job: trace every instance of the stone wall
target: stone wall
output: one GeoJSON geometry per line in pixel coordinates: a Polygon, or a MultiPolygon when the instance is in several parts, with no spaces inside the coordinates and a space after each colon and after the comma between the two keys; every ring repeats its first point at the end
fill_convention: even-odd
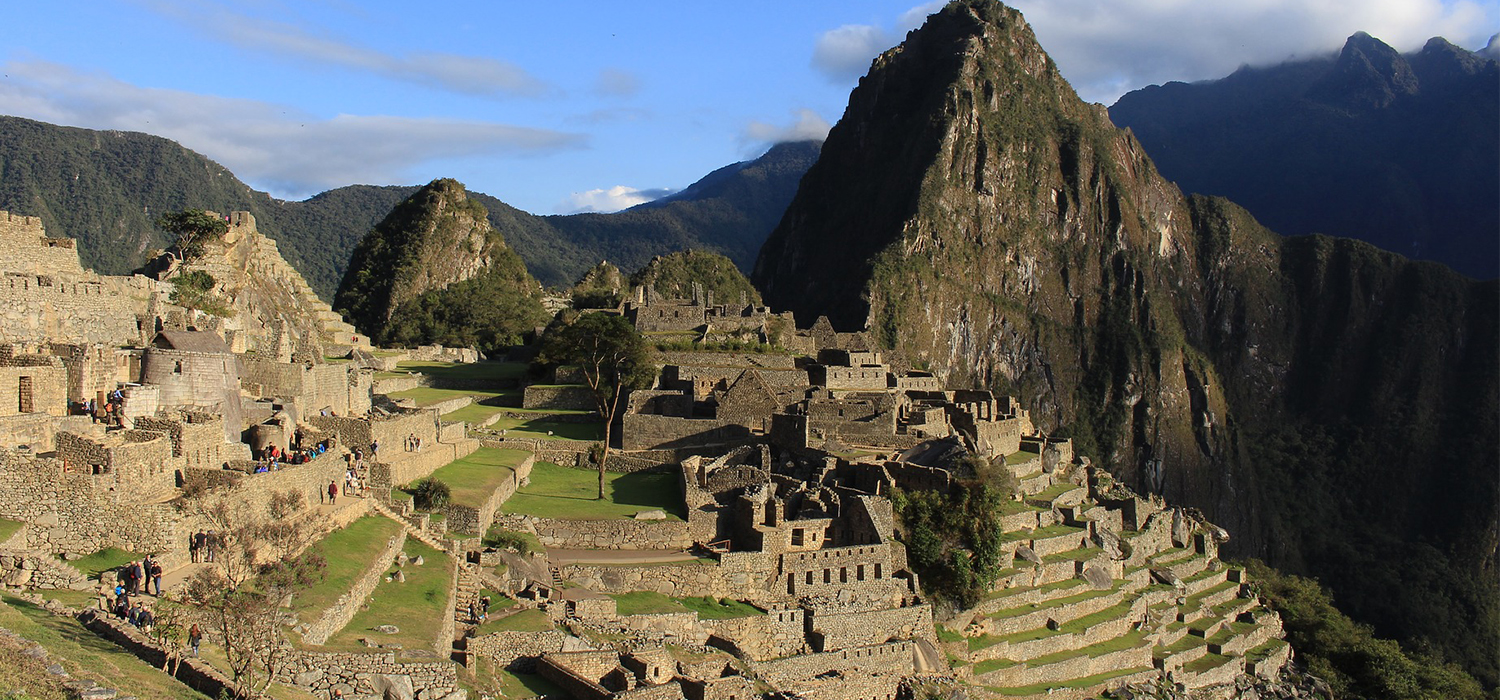
{"type": "Polygon", "coordinates": [[[481,656],[490,659],[497,667],[516,672],[534,673],[536,657],[546,653],[563,651],[569,635],[556,629],[537,632],[504,631],[468,639],[467,650],[471,656],[481,656]]]}
{"type": "Polygon", "coordinates": [[[672,550],[685,550],[693,545],[686,521],[593,520],[560,520],[533,518],[530,523],[541,543],[548,547],[568,549],[672,550]]]}
{"type": "Polygon", "coordinates": [[[819,652],[882,644],[892,639],[932,638],[935,633],[931,605],[922,604],[910,606],[851,613],[827,612],[815,609],[808,613],[808,637],[812,650],[819,652]]]}
{"type": "Polygon", "coordinates": [[[452,531],[478,535],[483,535],[494,521],[496,513],[501,505],[513,495],[520,487],[522,482],[528,479],[535,462],[535,455],[529,455],[513,468],[511,476],[494,490],[482,505],[476,507],[447,503],[442,511],[447,515],[447,528],[452,531]]]}
{"type": "MultiPolygon", "coordinates": [[[[66,273],[60,276],[5,272],[0,274],[0,344],[56,342],[91,344],[96,343],[112,347],[143,344],[153,299],[162,289],[158,283],[143,277],[101,277],[90,274],[66,273]]],[[[0,266],[8,267],[5,255],[0,255],[0,266]]]]}
{"type": "Polygon", "coordinates": [[[745,426],[734,422],[709,419],[694,419],[655,415],[627,414],[622,418],[621,447],[627,450],[647,450],[716,445],[734,444],[751,437],[750,430],[745,426]]]}
{"type": "Polygon", "coordinates": [[[38,358],[35,363],[28,366],[19,364],[20,358],[0,356],[0,360],[11,360],[7,363],[0,363],[0,417],[37,413],[59,416],[67,416],[68,404],[68,378],[66,370],[61,361],[56,358],[38,358]]]}
{"type": "Polygon", "coordinates": [[[91,587],[87,577],[80,571],[59,561],[54,557],[21,550],[0,549],[0,585],[31,588],[87,590],[91,587]]]}
{"type": "Polygon", "coordinates": [[[759,664],[759,670],[762,675],[774,681],[791,681],[811,678],[828,671],[837,669],[845,672],[857,670],[869,673],[881,673],[897,675],[911,675],[914,671],[912,641],[899,641],[884,644],[820,653],[808,654],[759,664]]]}
{"type": "Polygon", "coordinates": [[[596,410],[597,406],[593,392],[587,385],[531,385],[524,388],[523,407],[529,409],[564,410],[596,410]]]}
{"type": "Polygon", "coordinates": [[[27,446],[35,451],[45,451],[55,444],[57,434],[64,432],[102,437],[104,432],[104,425],[94,424],[88,416],[55,417],[48,414],[24,414],[0,418],[0,446],[27,446]]]}
{"type": "Polygon", "coordinates": [[[773,608],[765,614],[720,620],[705,620],[700,623],[711,634],[709,645],[725,648],[733,653],[741,654],[754,661],[763,661],[807,653],[809,648],[804,638],[805,611],[795,608],[773,608]]]}
{"type": "Polygon", "coordinates": [[[240,360],[230,353],[211,353],[155,348],[149,348],[143,353],[142,378],[144,383],[156,386],[159,392],[157,401],[160,407],[196,409],[218,413],[224,416],[224,440],[237,442],[242,425],[242,418],[240,402],[240,360]]]}
{"type": "Polygon", "coordinates": [[[315,620],[307,624],[302,633],[303,642],[320,646],[351,621],[370,594],[380,582],[385,572],[390,568],[406,541],[406,531],[403,527],[389,540],[381,551],[343,594],[315,620]]]}
{"type": "Polygon", "coordinates": [[[448,660],[429,662],[399,662],[393,652],[371,653],[328,653],[298,650],[277,677],[280,682],[311,691],[321,697],[331,697],[334,689],[340,690],[345,696],[403,697],[444,698],[458,688],[457,666],[448,660]]]}
{"type": "Polygon", "coordinates": [[[409,374],[401,376],[385,378],[374,380],[372,391],[378,394],[389,394],[404,391],[422,386],[422,376],[417,374],[409,374]]]}
{"type": "Polygon", "coordinates": [[[753,368],[768,370],[796,370],[796,358],[789,354],[759,353],[707,352],[666,351],[657,353],[659,362],[663,365],[672,365],[690,367],[731,367],[740,369],[753,368]]]}
{"type": "Polygon", "coordinates": [[[61,459],[23,455],[12,450],[0,449],[0,517],[27,522],[25,549],[56,554],[86,555],[111,546],[138,553],[186,551],[187,529],[181,526],[183,515],[168,503],[139,502],[132,492],[115,490],[112,479],[64,470],[61,459]]]}

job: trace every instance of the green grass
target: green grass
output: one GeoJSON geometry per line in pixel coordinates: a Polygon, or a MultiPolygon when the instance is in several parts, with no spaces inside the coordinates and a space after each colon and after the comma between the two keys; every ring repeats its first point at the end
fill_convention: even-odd
{"type": "Polygon", "coordinates": [[[438,639],[444,620],[454,612],[449,608],[449,594],[454,563],[442,552],[418,540],[408,539],[403,549],[409,557],[423,557],[425,564],[421,566],[409,565],[402,568],[407,579],[403,582],[382,581],[371,594],[364,609],[360,610],[345,628],[330,638],[326,646],[331,649],[358,651],[366,649],[359,641],[363,636],[379,642],[400,644],[403,649],[430,649],[438,639]],[[401,631],[389,635],[374,631],[378,625],[393,624],[401,631]]]}
{"type": "Polygon", "coordinates": [[[1028,614],[1040,610],[1057,608],[1067,605],[1105,596],[1115,592],[1111,589],[1097,590],[1090,590],[1067,596],[1043,601],[1039,603],[1023,605],[1000,610],[987,616],[991,619],[1001,620],[1028,614]]]}
{"type": "Polygon", "coordinates": [[[954,642],[959,642],[965,639],[963,635],[940,624],[935,624],[936,635],[939,641],[947,643],[954,642]]]}
{"type": "Polygon", "coordinates": [[[0,518],[0,542],[5,542],[23,527],[24,523],[18,521],[0,518]]]}
{"type": "Polygon", "coordinates": [[[623,615],[631,615],[690,612],[687,608],[675,600],[662,594],[650,591],[635,591],[622,594],[616,594],[609,596],[616,601],[618,614],[623,615]]]}
{"type": "Polygon", "coordinates": [[[1216,668],[1232,661],[1231,657],[1223,656],[1216,654],[1209,653],[1200,658],[1183,665],[1183,670],[1194,673],[1201,673],[1216,668]]]}
{"type": "Polygon", "coordinates": [[[319,583],[297,594],[293,599],[292,608],[304,622],[309,622],[325,609],[334,603],[373,562],[374,557],[385,548],[387,541],[400,530],[401,525],[387,518],[375,516],[366,516],[327,536],[310,549],[323,556],[327,562],[324,579],[319,583]]]}
{"type": "MultiPolygon", "coordinates": [[[[110,642],[87,630],[71,617],[54,615],[18,598],[0,595],[0,626],[44,646],[53,656],[52,661],[60,661],[69,672],[78,677],[85,677],[121,691],[121,695],[179,700],[206,700],[206,696],[174,680],[110,642]]],[[[0,679],[8,672],[0,669],[0,679]]]]}
{"type": "Polygon", "coordinates": [[[676,598],[678,603],[688,609],[698,613],[700,619],[713,620],[729,619],[764,615],[765,611],[746,603],[729,599],[716,599],[709,597],[676,598]]]}
{"type": "Polygon", "coordinates": [[[504,669],[499,669],[494,674],[494,678],[499,682],[505,698],[561,697],[562,689],[547,679],[535,673],[522,673],[514,672],[504,669]]]}
{"type": "Polygon", "coordinates": [[[503,406],[480,402],[476,402],[467,406],[442,414],[442,418],[447,421],[456,421],[463,422],[473,425],[481,425],[495,414],[509,409],[503,406]]]}
{"type": "Polygon", "coordinates": [[[1135,647],[1145,644],[1144,633],[1139,631],[1132,631],[1123,635],[1100,642],[1096,644],[1078,649],[1061,651],[1036,657],[1026,661],[1029,667],[1034,668],[1082,656],[1097,657],[1135,647]]]}
{"type": "Polygon", "coordinates": [[[469,455],[454,461],[434,471],[431,477],[447,484],[451,489],[450,501],[457,505],[479,508],[483,505],[500,485],[513,477],[515,467],[531,454],[521,450],[482,447],[469,455]]]}
{"type": "Polygon", "coordinates": [[[487,429],[497,431],[505,430],[505,437],[553,439],[562,439],[596,441],[602,440],[604,431],[602,422],[577,423],[535,418],[502,417],[491,424],[487,429]]]}
{"type": "Polygon", "coordinates": [[[506,501],[502,508],[503,512],[555,519],[600,520],[628,518],[643,510],[660,508],[673,520],[685,520],[686,512],[676,475],[664,472],[638,472],[630,474],[605,473],[605,500],[597,500],[598,486],[596,471],[571,469],[546,462],[537,462],[532,471],[530,484],[506,501]]]}
{"type": "Polygon", "coordinates": [[[472,397],[477,401],[492,399],[497,399],[506,392],[465,389],[444,389],[429,387],[416,387],[411,389],[394,392],[388,395],[391,399],[396,400],[410,399],[418,405],[423,407],[462,397],[472,397]]]}
{"type": "Polygon", "coordinates": [[[503,617],[493,618],[475,630],[475,637],[496,632],[505,631],[537,632],[554,629],[546,613],[534,608],[520,611],[503,617]]]}
{"type": "Polygon", "coordinates": [[[975,677],[1002,669],[1015,666],[1017,662],[1007,659],[991,659],[974,664],[972,671],[975,677]]]}
{"type": "Polygon", "coordinates": [[[1054,688],[1065,688],[1070,689],[1083,688],[1104,683],[1116,678],[1151,670],[1147,667],[1119,669],[1076,679],[1062,683],[1042,683],[1024,686],[1002,688],[998,687],[986,686],[987,690],[1000,694],[1010,696],[1022,696],[1040,694],[1054,688]]]}
{"type": "Polygon", "coordinates": [[[1020,465],[1035,458],[1039,457],[1038,453],[1026,451],[1022,450],[1007,456],[1006,459],[1006,464],[1010,466],[1020,465]]]}
{"type": "Polygon", "coordinates": [[[985,600],[993,600],[1033,591],[1039,591],[1050,592],[1073,587],[1082,586],[1088,583],[1082,579],[1072,578],[1038,586],[1026,586],[1016,587],[990,592],[985,596],[985,600]]]}
{"type": "Polygon", "coordinates": [[[501,380],[516,380],[522,378],[527,372],[527,363],[511,362],[494,362],[460,363],[424,361],[404,361],[397,364],[398,371],[417,372],[437,378],[468,381],[501,380]]]}
{"type": "Polygon", "coordinates": [[[47,599],[55,601],[72,608],[79,609],[97,609],[100,595],[94,590],[44,589],[33,591],[47,599]]]}
{"type": "Polygon", "coordinates": [[[70,565],[87,575],[91,579],[98,579],[102,573],[118,568],[132,561],[141,559],[143,555],[126,551],[113,547],[108,547],[82,558],[69,562],[70,565]]]}

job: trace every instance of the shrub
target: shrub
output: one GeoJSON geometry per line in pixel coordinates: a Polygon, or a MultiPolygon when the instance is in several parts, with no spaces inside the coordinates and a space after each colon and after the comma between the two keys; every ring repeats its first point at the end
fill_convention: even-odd
{"type": "Polygon", "coordinates": [[[419,481],[414,485],[413,492],[414,505],[417,509],[430,511],[441,507],[447,503],[451,496],[451,489],[447,484],[440,480],[433,478],[427,478],[419,481]]]}

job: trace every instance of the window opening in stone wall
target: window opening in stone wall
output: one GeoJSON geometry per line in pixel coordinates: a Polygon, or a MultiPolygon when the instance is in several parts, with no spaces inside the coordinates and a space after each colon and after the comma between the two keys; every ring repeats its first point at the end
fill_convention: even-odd
{"type": "Polygon", "coordinates": [[[18,384],[18,409],[20,413],[29,413],[34,412],[33,378],[29,376],[20,376],[18,384]]]}
{"type": "Polygon", "coordinates": [[[182,374],[182,364],[180,360],[178,361],[174,361],[174,365],[173,374],[182,374]]]}
{"type": "Polygon", "coordinates": [[[791,541],[792,546],[802,546],[804,543],[804,530],[801,528],[794,528],[792,532],[791,541]]]}

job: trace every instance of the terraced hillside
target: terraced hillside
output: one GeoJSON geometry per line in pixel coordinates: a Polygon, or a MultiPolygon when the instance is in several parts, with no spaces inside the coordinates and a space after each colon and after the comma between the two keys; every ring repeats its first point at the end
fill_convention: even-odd
{"type": "Polygon", "coordinates": [[[1002,697],[1088,697],[1128,682],[1165,679],[1191,689],[1231,683],[1243,673],[1275,678],[1291,656],[1278,614],[1265,608],[1248,589],[1246,572],[1217,559],[1222,531],[1156,499],[1142,499],[1117,486],[1107,472],[1090,468],[1071,482],[1058,470],[1044,471],[1041,454],[1021,451],[1006,462],[1020,485],[1020,499],[1004,517],[1003,558],[1009,562],[992,594],[946,624],[959,632],[940,630],[945,651],[958,677],[1002,697]]]}

